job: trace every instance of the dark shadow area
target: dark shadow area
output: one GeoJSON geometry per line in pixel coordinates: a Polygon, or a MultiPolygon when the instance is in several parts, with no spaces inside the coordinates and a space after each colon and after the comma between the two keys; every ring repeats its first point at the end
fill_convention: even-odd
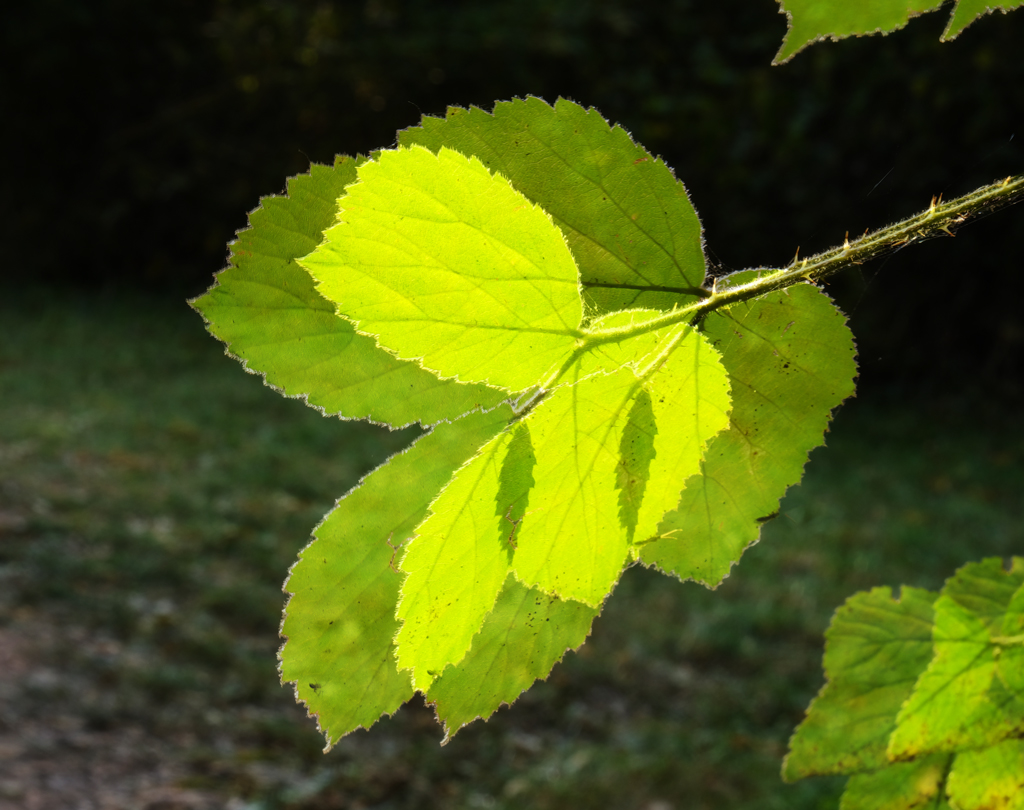
{"type": "MultiPolygon", "coordinates": [[[[363,2],[186,2],[158,8],[110,0],[91,3],[45,0],[6,11],[1,41],[6,62],[4,147],[8,193],[0,200],[6,274],[12,283],[54,283],[66,287],[162,290],[183,297],[201,292],[224,262],[225,245],[261,196],[282,191],[285,177],[342,153],[363,153],[395,144],[395,132],[454,105],[490,107],[496,100],[532,94],[553,101],[561,95],[597,108],[676,169],[701,215],[715,272],[788,262],[798,248],[803,256],[922,209],[935,194],[950,197],[1021,170],[1023,61],[1018,58],[1024,14],[989,15],[951,44],[938,42],[947,13],[927,14],[896,34],[813,46],[784,67],[769,66],[786,26],[773,1],[529,0],[476,4],[454,0],[367,0],[363,2]]],[[[1010,210],[926,247],[915,247],[839,280],[832,287],[855,322],[867,386],[902,381],[939,388],[980,382],[1005,387],[1020,376],[1024,328],[1016,302],[1021,296],[1018,214],[1010,210]]]]}

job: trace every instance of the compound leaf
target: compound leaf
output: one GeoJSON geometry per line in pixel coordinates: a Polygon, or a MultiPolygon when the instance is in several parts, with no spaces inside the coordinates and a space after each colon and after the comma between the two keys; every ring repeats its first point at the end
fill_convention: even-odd
{"type": "Polygon", "coordinates": [[[318,290],[364,333],[403,359],[416,360],[441,377],[483,383],[513,391],[526,390],[568,357],[579,334],[582,311],[577,268],[561,233],[544,211],[516,192],[502,176],[492,175],[480,161],[444,148],[435,155],[421,146],[384,152],[358,168],[359,182],[347,188],[339,223],[327,230],[320,248],[299,262],[318,282],[318,290]]]}
{"type": "Polygon", "coordinates": [[[400,427],[416,421],[430,424],[462,415],[477,406],[494,407],[506,394],[482,385],[462,386],[440,380],[412,362],[404,362],[379,349],[372,339],[357,334],[350,322],[335,315],[335,306],[316,291],[312,278],[295,261],[317,247],[324,231],[335,221],[338,199],[356,178],[356,168],[364,158],[339,157],[333,167],[313,164],[309,173],[288,179],[288,196],[265,197],[249,218],[250,224],[231,245],[230,267],[218,274],[214,287],[190,303],[206,318],[210,332],[226,343],[228,352],[287,396],[302,397],[311,405],[352,420],[366,418],[400,427]]]}
{"type": "MultiPolygon", "coordinates": [[[[808,45],[827,38],[837,40],[848,36],[891,32],[905,26],[911,18],[938,9],[946,0],[872,0],[868,2],[849,2],[845,0],[780,0],[780,4],[789,21],[789,28],[781,48],[774,61],[778,64],[787,61],[808,45]]],[[[942,36],[944,41],[954,38],[979,17],[997,10],[1005,12],[1024,5],[1023,0],[957,0],[949,22],[942,36]]]]}
{"type": "Polygon", "coordinates": [[[518,191],[545,209],[561,229],[578,264],[588,309],[600,313],[639,307],[667,310],[704,296],[705,263],[701,225],[685,189],[660,158],[656,158],[634,142],[624,128],[610,125],[598,112],[560,98],[553,107],[537,97],[497,103],[492,114],[478,108],[449,108],[445,118],[424,117],[420,126],[399,133],[400,145],[420,144],[435,152],[445,146],[476,157],[492,171],[502,173],[518,191]]]}
{"type": "Polygon", "coordinates": [[[467,654],[458,664],[448,667],[429,689],[426,697],[435,703],[438,718],[444,723],[446,742],[461,728],[475,719],[489,717],[503,704],[510,704],[536,680],[545,678],[567,650],[579,647],[585,641],[598,610],[575,601],[562,600],[523,585],[510,576],[467,654]]]}
{"type": "Polygon", "coordinates": [[[1006,571],[998,557],[965,566],[947,583],[935,605],[933,638],[935,654],[897,718],[898,725],[889,742],[888,755],[891,760],[909,759],[928,753],[988,746],[1024,732],[1024,644],[1001,645],[1003,626],[1018,626],[1024,607],[1024,597],[1015,595],[1024,583],[1024,558],[1015,558],[1012,570],[1006,571]]]}
{"type": "Polygon", "coordinates": [[[408,674],[397,670],[393,638],[399,627],[394,613],[401,580],[397,567],[396,551],[426,514],[429,502],[459,466],[508,421],[508,410],[472,414],[453,424],[443,423],[369,475],[331,511],[315,532],[315,540],[302,551],[284,586],[290,595],[281,632],[286,639],[280,655],[282,682],[295,682],[296,695],[317,718],[329,744],[357,727],[368,727],[382,715],[391,714],[414,693],[408,674]]]}
{"type": "MultiPolygon", "coordinates": [[[[810,285],[799,285],[707,315],[702,331],[719,351],[730,378],[733,402],[729,429],[716,436],[708,447],[699,475],[687,481],[676,508],[663,518],[652,541],[641,547],[640,560],[685,580],[691,578],[711,586],[719,584],[747,546],[757,541],[764,520],[774,515],[787,488],[800,480],[809,451],[822,443],[832,410],[853,392],[856,371],[853,340],[842,315],[823,292],[810,285]]],[[[754,277],[750,272],[729,277],[738,283],[754,277]]]]}
{"type": "Polygon", "coordinates": [[[854,595],[836,611],[826,635],[824,667],[828,681],[808,709],[807,715],[790,740],[790,749],[783,765],[783,775],[787,782],[818,774],[846,773],[887,767],[886,747],[900,709],[932,657],[932,606],[938,595],[922,589],[904,587],[898,600],[892,598],[891,588],[881,587],[854,595]]]}

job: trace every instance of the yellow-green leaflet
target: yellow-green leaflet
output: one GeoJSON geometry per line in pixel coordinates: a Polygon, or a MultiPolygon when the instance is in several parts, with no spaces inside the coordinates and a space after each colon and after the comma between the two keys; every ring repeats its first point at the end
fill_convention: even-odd
{"type": "Polygon", "coordinates": [[[688,329],[667,357],[657,359],[648,369],[626,366],[611,374],[599,374],[553,392],[526,420],[538,459],[534,475],[537,482],[519,532],[513,567],[519,580],[548,593],[598,606],[620,575],[631,541],[651,535],[664,514],[676,505],[685,479],[697,471],[706,442],[728,425],[729,385],[718,355],[699,334],[688,329]],[[653,441],[643,455],[636,473],[646,481],[642,502],[631,507],[620,502],[623,435],[630,424],[635,432],[646,430],[653,441]],[[639,396],[648,403],[649,413],[642,425],[629,419],[639,396]]]}
{"type": "Polygon", "coordinates": [[[582,311],[577,268],[562,235],[548,214],[513,189],[505,178],[490,173],[480,161],[443,148],[436,156],[421,146],[384,152],[358,168],[359,182],[347,189],[338,223],[325,233],[325,241],[300,263],[318,282],[318,291],[337,305],[339,313],[353,322],[360,333],[370,335],[399,358],[417,360],[440,377],[486,383],[512,391],[526,390],[569,355],[579,334],[582,311]]]}
{"type": "Polygon", "coordinates": [[[498,489],[502,458],[511,440],[510,432],[503,432],[485,444],[479,454],[464,466],[430,506],[430,515],[417,529],[401,562],[401,570],[406,573],[397,613],[402,625],[396,637],[399,667],[412,670],[413,685],[424,691],[449,663],[458,663],[469,649],[472,639],[491,610],[508,572],[509,557],[500,522],[500,513],[496,515],[494,495],[498,489]]]}

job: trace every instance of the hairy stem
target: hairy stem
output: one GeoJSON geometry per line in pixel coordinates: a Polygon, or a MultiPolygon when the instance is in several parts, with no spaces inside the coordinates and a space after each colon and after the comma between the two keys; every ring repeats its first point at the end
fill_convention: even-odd
{"type": "MultiPolygon", "coordinates": [[[[785,268],[755,268],[760,274],[753,281],[730,285],[728,276],[718,280],[710,291],[702,290],[703,299],[636,324],[585,331],[571,355],[535,388],[525,393],[513,406],[518,418],[522,418],[539,403],[583,354],[600,345],[620,341],[679,323],[695,323],[712,311],[801,283],[816,283],[852,265],[859,265],[897,249],[941,235],[954,236],[954,230],[971,219],[1017,202],[1024,200],[1024,175],[1018,175],[980,188],[947,202],[933,199],[928,209],[906,219],[806,259],[796,260],[785,268]]],[[[679,335],[670,344],[675,345],[679,335]]]]}
{"type": "Polygon", "coordinates": [[[889,226],[872,232],[806,259],[796,261],[784,268],[760,268],[759,278],[746,283],[730,286],[728,277],[719,280],[708,297],[639,324],[592,332],[581,341],[587,349],[600,344],[620,340],[684,321],[692,322],[715,310],[800,283],[816,283],[852,265],[858,265],[905,246],[944,234],[954,236],[954,230],[971,219],[1020,201],[1024,198],[1024,175],[1018,175],[980,188],[947,202],[940,202],[934,199],[927,210],[889,226]]]}

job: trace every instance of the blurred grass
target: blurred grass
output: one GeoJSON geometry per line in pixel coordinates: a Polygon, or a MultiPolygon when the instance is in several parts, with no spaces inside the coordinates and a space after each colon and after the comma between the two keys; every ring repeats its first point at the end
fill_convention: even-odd
{"type": "Polygon", "coordinates": [[[638,569],[629,571],[595,626],[593,638],[511,708],[464,730],[443,750],[430,710],[417,702],[370,730],[350,735],[325,757],[316,730],[277,683],[275,658],[283,576],[312,529],[338,496],[413,436],[327,418],[270,390],[228,358],[184,303],[140,297],[80,297],[35,291],[0,301],[0,625],[46,621],[61,640],[49,654],[67,688],[45,691],[29,711],[76,713],[89,728],[114,730],[132,723],[170,741],[186,769],[185,787],[207,789],[248,808],[419,807],[572,808],[834,808],[842,779],[782,785],[777,774],[788,736],[821,683],[822,634],[834,609],[856,590],[903,583],[934,588],[967,560],[1022,552],[1024,430],[996,406],[899,400],[872,393],[843,407],[826,448],[815,451],[808,475],[730,578],[714,592],[638,569]]]}

